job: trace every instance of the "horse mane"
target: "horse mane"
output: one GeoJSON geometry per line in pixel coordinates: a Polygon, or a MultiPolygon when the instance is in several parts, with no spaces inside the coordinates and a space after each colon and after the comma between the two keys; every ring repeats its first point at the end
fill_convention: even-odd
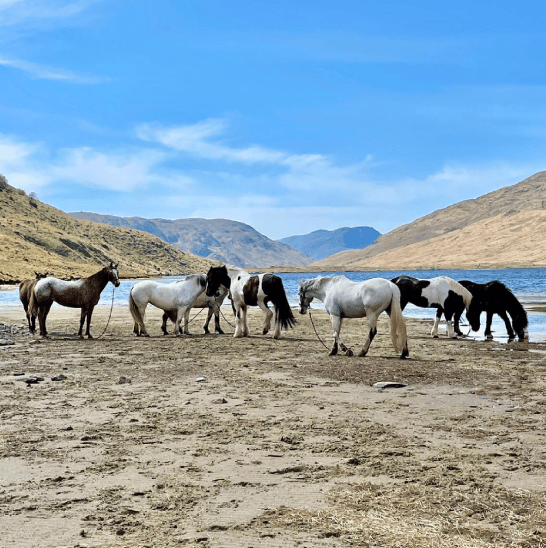
{"type": "Polygon", "coordinates": [[[452,290],[463,297],[464,302],[467,309],[470,305],[472,300],[472,295],[469,290],[462,285],[456,281],[448,277],[443,276],[443,278],[448,284],[452,290]]]}

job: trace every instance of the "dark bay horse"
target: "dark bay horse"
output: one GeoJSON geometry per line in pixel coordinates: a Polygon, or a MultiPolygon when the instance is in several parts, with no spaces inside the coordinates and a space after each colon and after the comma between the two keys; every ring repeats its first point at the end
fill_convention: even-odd
{"type": "MultiPolygon", "coordinates": [[[[478,328],[479,330],[479,314],[484,311],[487,315],[485,333],[486,340],[493,340],[491,329],[492,318],[495,313],[500,316],[505,324],[508,335],[509,342],[514,341],[517,333],[520,342],[529,338],[528,331],[528,321],[527,314],[522,305],[509,288],[505,286],[501,281],[496,280],[481,284],[466,280],[462,280],[458,282],[468,289],[473,296],[472,303],[472,307],[478,311],[478,328]],[[513,321],[511,323],[508,317],[508,313],[513,321]]],[[[473,327],[474,332],[478,330],[473,327]]]]}
{"type": "Polygon", "coordinates": [[[36,316],[32,315],[30,312],[29,306],[32,292],[37,282],[41,279],[47,277],[47,273],[41,273],[35,272],[36,277],[32,279],[23,280],[19,286],[19,293],[20,299],[23,305],[27,320],[30,333],[35,333],[36,316]]]}
{"type": "Polygon", "coordinates": [[[249,328],[247,320],[247,306],[259,306],[266,315],[263,331],[264,336],[271,327],[271,319],[275,318],[274,338],[279,339],[281,335],[281,328],[292,328],[296,322],[286,296],[281,277],[271,273],[252,275],[245,271],[235,267],[220,266],[209,268],[206,279],[206,296],[214,296],[222,285],[230,290],[230,294],[236,319],[235,338],[249,336],[249,328]],[[271,301],[275,310],[275,315],[267,306],[271,301]]]}
{"type": "Polygon", "coordinates": [[[400,289],[401,296],[400,300],[402,311],[409,302],[419,307],[437,309],[435,321],[431,333],[434,338],[438,337],[438,324],[443,313],[447,323],[447,334],[449,338],[456,338],[459,333],[458,320],[466,308],[466,316],[473,329],[479,329],[479,313],[477,309],[471,308],[472,294],[463,286],[454,280],[444,276],[427,279],[419,279],[403,275],[395,278],[391,281],[400,289]],[[455,330],[453,327],[452,320],[455,316],[455,330]]]}
{"type": "Polygon", "coordinates": [[[90,333],[90,326],[91,318],[94,308],[99,301],[101,293],[108,283],[112,282],[115,287],[119,287],[120,283],[118,275],[117,265],[111,264],[89,277],[74,281],[67,281],[49,277],[39,280],[36,284],[32,293],[30,304],[31,314],[38,317],[41,337],[48,337],[46,326],[46,318],[54,301],[63,306],[74,308],[81,308],[81,317],[78,335],[83,340],[83,326],[87,318],[86,334],[89,339],[93,338],[90,333]]]}

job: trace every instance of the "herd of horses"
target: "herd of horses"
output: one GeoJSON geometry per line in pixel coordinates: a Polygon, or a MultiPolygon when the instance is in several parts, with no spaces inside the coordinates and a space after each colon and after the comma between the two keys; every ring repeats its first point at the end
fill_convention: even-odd
{"type": "MultiPolygon", "coordinates": [[[[456,338],[463,335],[458,324],[464,312],[473,331],[479,331],[481,313],[486,311],[485,339],[492,340],[491,324],[493,315],[498,314],[505,323],[509,341],[528,339],[528,322],[525,310],[513,293],[501,282],[496,280],[483,284],[465,280],[457,281],[444,276],[427,279],[419,279],[405,275],[389,280],[378,277],[356,283],[343,276],[323,277],[299,281],[299,313],[306,314],[314,298],[323,302],[325,309],[331,318],[334,335],[334,343],[329,355],[336,355],[340,349],[348,355],[353,353],[343,343],[340,336],[343,319],[367,317],[369,328],[368,335],[358,356],[365,356],[377,332],[377,322],[380,314],[385,311],[390,318],[390,331],[394,349],[403,359],[409,356],[406,327],[403,312],[408,302],[420,307],[437,309],[431,335],[438,338],[438,326],[442,316],[447,320],[447,337],[456,338]]],[[[138,336],[149,336],[144,323],[145,311],[149,303],[163,310],[162,331],[167,334],[167,323],[169,319],[175,323],[175,335],[188,334],[189,315],[192,308],[208,308],[208,315],[204,326],[205,333],[209,333],[208,325],[214,313],[216,333],[223,334],[219,320],[220,308],[226,296],[230,298],[235,319],[234,337],[249,336],[247,313],[248,306],[259,306],[266,315],[262,333],[268,333],[274,318],[274,339],[280,339],[282,329],[293,328],[296,322],[280,277],[269,273],[252,275],[240,268],[224,266],[210,267],[208,274],[190,275],[183,280],[165,284],[149,280],[136,283],[130,290],[129,308],[134,324],[134,333],[138,336]]],[[[110,264],[91,276],[77,280],[62,280],[36,272],[36,278],[21,282],[19,295],[27,316],[29,331],[35,332],[37,317],[41,336],[48,337],[46,319],[53,303],[82,310],[78,336],[84,339],[83,328],[87,320],[85,335],[89,338],[92,313],[109,281],[117,288],[120,284],[117,265],[110,264]]]]}

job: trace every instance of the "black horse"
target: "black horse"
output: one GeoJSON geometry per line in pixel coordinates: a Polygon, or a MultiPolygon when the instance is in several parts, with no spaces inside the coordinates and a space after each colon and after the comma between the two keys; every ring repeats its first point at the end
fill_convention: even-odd
{"type": "MultiPolygon", "coordinates": [[[[476,283],[468,280],[461,280],[459,283],[468,289],[473,296],[472,303],[472,308],[478,310],[480,315],[484,310],[487,315],[485,334],[486,340],[493,340],[491,329],[492,318],[495,313],[502,318],[505,324],[508,335],[509,342],[514,341],[517,333],[519,341],[523,341],[528,338],[528,320],[526,311],[510,289],[505,286],[501,281],[496,280],[483,284],[476,283]],[[508,313],[512,320],[512,323],[508,317],[508,313]]],[[[473,331],[477,330],[472,326],[473,331]]],[[[455,321],[458,323],[458,317],[455,321]]]]}
{"type": "Polygon", "coordinates": [[[471,325],[479,329],[480,312],[475,308],[471,308],[472,296],[468,290],[453,279],[443,276],[430,279],[419,279],[403,275],[390,280],[399,287],[401,295],[400,303],[403,311],[408,302],[420,307],[437,309],[435,321],[431,333],[433,337],[438,338],[438,324],[443,313],[447,323],[447,335],[451,338],[457,338],[457,335],[461,335],[458,324],[460,317],[465,310],[467,318],[471,325]],[[454,317],[454,326],[451,322],[454,317]]]}

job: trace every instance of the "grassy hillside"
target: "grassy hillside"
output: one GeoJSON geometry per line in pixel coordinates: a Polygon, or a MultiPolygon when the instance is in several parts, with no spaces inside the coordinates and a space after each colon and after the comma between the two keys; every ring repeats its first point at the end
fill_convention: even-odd
{"type": "Polygon", "coordinates": [[[133,277],[184,274],[205,271],[215,262],[184,252],[149,234],[135,230],[76,220],[63,212],[28,196],[24,192],[9,185],[4,177],[0,175],[0,281],[4,283],[14,283],[33,276],[35,271],[46,272],[62,278],[88,276],[111,261],[119,263],[121,277],[133,277]]]}
{"type": "Polygon", "coordinates": [[[339,268],[375,268],[382,269],[475,267],[534,266],[546,266],[546,244],[544,240],[546,225],[541,220],[546,217],[546,170],[536,174],[515,185],[492,192],[473,200],[464,201],[434,212],[411,223],[400,227],[382,236],[372,245],[362,250],[349,250],[316,262],[311,266],[322,269],[339,268]]]}

